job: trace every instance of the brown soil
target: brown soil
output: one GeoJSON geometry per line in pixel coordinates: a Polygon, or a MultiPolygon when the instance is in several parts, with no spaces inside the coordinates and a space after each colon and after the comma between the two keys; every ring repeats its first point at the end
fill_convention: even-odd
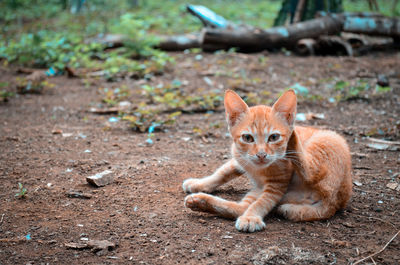
{"type": "MultiPolygon", "coordinates": [[[[139,91],[143,80],[124,79],[113,83],[108,83],[99,79],[91,81],[90,85],[83,79],[73,79],[61,76],[48,80],[56,86],[38,95],[20,95],[0,105],[0,264],[264,264],[344,264],[353,262],[379,250],[400,230],[400,192],[386,186],[391,182],[399,182],[400,151],[379,151],[366,147],[364,135],[393,140],[400,140],[400,60],[398,54],[381,54],[355,58],[329,57],[302,58],[293,56],[271,55],[262,63],[259,55],[227,54],[203,54],[202,60],[196,60],[195,54],[176,54],[176,64],[163,75],[151,78],[150,84],[168,83],[175,79],[187,80],[182,88],[189,90],[200,88],[211,89],[203,77],[207,75],[222,97],[224,89],[236,87],[228,81],[234,77],[225,75],[213,75],[220,65],[238,75],[245,71],[248,76],[257,81],[237,89],[243,96],[250,92],[269,91],[271,101],[285,88],[297,82],[307,85],[314,93],[328,98],[330,91],[324,84],[333,78],[350,82],[361,77],[374,85],[377,73],[388,76],[393,91],[385,94],[372,93],[335,104],[317,100],[304,100],[299,103],[298,112],[325,113],[325,119],[307,121],[302,124],[334,129],[346,137],[353,153],[354,179],[363,185],[354,187],[354,194],[348,206],[328,221],[294,223],[272,213],[265,218],[266,230],[252,234],[237,232],[232,221],[192,211],[183,207],[184,193],[180,185],[185,178],[206,176],[228,159],[230,142],[221,109],[211,113],[183,114],[175,125],[155,134],[153,146],[145,145],[147,135],[133,132],[126,122],[108,123],[109,117],[87,113],[88,106],[101,101],[100,87],[117,87],[124,84],[133,91],[139,91]],[[116,248],[95,253],[89,249],[70,249],[65,244],[86,242],[80,239],[107,240],[117,244],[116,248]],[[86,183],[86,177],[107,170],[113,171],[114,183],[96,189],[86,183]],[[66,195],[71,190],[90,194],[90,199],[71,198],[66,195]],[[26,198],[20,199],[14,196],[18,191],[18,183],[22,183],[27,190],[26,198]],[[201,138],[192,132],[195,126],[208,130],[207,138],[201,138]],[[51,133],[56,128],[73,135],[68,137],[51,133]],[[209,127],[211,123],[221,124],[220,128],[209,127]]],[[[383,252],[373,257],[377,264],[397,264],[400,260],[400,236],[396,237],[383,252]]],[[[226,198],[238,199],[248,190],[248,182],[244,177],[220,188],[217,194],[226,198]]],[[[0,82],[13,82],[19,75],[11,67],[0,71],[0,82]]],[[[366,263],[374,262],[369,258],[366,263]]]]}

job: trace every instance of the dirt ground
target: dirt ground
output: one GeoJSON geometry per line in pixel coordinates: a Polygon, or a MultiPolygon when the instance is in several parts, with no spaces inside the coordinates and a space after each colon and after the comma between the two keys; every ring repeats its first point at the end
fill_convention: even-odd
{"type": "MultiPolygon", "coordinates": [[[[185,195],[180,185],[185,178],[207,176],[229,158],[230,138],[226,135],[227,131],[222,108],[212,112],[181,115],[176,124],[155,134],[153,146],[146,144],[147,135],[132,131],[125,121],[109,122],[110,115],[98,115],[86,112],[90,106],[96,106],[103,96],[98,89],[104,87],[114,88],[123,85],[136,93],[146,81],[127,78],[114,82],[107,82],[102,79],[87,80],[83,78],[53,77],[48,81],[56,85],[39,95],[18,95],[0,106],[0,264],[349,264],[380,250],[400,230],[400,192],[389,183],[400,183],[400,152],[368,148],[366,136],[394,141],[400,141],[400,57],[398,53],[385,53],[353,58],[345,57],[300,57],[280,55],[210,54],[176,54],[176,63],[163,75],[153,77],[148,83],[155,85],[178,79],[184,84],[183,89],[190,91],[198,88],[213,89],[222,95],[225,89],[233,88],[243,96],[251,92],[268,91],[270,100],[275,99],[282,90],[298,82],[308,87],[312,93],[328,99],[331,95],[330,80],[342,80],[350,82],[362,78],[374,86],[378,74],[384,74],[389,80],[393,91],[381,94],[371,91],[334,104],[326,100],[300,100],[298,108],[299,113],[323,113],[325,118],[308,120],[300,124],[332,129],[345,136],[351,146],[353,166],[354,194],[348,206],[329,220],[304,223],[292,223],[273,213],[264,218],[268,228],[253,234],[237,232],[233,221],[185,209],[183,202],[185,195]],[[96,188],[86,183],[86,177],[106,170],[110,169],[116,181],[103,187],[96,188]],[[78,249],[71,248],[71,243],[86,243],[88,240],[107,240],[116,244],[115,249],[96,251],[88,248],[78,249]],[[239,85],[229,80],[244,72],[253,81],[239,85]],[[88,199],[67,197],[72,190],[90,195],[88,199]],[[26,198],[17,199],[19,182],[27,189],[26,198]],[[206,128],[208,137],[201,137],[192,131],[194,127],[206,128]],[[231,71],[233,75],[215,74],[218,70],[231,71]],[[54,130],[62,131],[65,135],[53,134],[54,130]]],[[[366,260],[363,264],[400,264],[400,234],[378,255],[366,260]]],[[[216,193],[225,198],[241,199],[249,187],[247,179],[240,178],[222,187],[216,193]]],[[[0,81],[13,83],[18,76],[16,69],[3,67],[0,71],[0,81]]]]}

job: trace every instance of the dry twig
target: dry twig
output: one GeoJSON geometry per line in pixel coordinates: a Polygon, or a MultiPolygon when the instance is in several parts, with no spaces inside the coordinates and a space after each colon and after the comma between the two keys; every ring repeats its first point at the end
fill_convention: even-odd
{"type": "Polygon", "coordinates": [[[356,214],[353,214],[353,215],[366,218],[370,219],[374,219],[390,225],[395,228],[397,228],[397,226],[391,222],[389,221],[384,220],[380,218],[369,216],[360,215],[356,214]]]}
{"type": "Polygon", "coordinates": [[[358,264],[366,260],[371,258],[374,263],[375,263],[373,259],[373,257],[379,254],[384,251],[389,244],[395,239],[400,232],[400,229],[385,245],[383,248],[376,252],[366,257],[359,260],[352,264],[354,265],[358,264]]]}
{"type": "Polygon", "coordinates": [[[2,214],[0,222],[0,225],[2,225],[4,216],[6,215],[4,214],[2,214]]]}

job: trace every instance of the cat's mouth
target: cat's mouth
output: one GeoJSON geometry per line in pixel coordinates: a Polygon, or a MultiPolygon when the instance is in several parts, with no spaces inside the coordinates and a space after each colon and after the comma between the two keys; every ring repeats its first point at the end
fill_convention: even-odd
{"type": "Polygon", "coordinates": [[[271,159],[265,158],[258,158],[254,160],[253,159],[253,163],[258,166],[270,166],[268,165],[272,164],[273,161],[271,159]]]}

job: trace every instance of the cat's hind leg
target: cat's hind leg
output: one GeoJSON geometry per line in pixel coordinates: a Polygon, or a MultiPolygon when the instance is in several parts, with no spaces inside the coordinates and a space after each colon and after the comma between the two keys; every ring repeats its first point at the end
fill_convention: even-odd
{"type": "Polygon", "coordinates": [[[231,219],[235,219],[242,215],[246,210],[252,202],[253,203],[257,198],[257,194],[250,192],[239,202],[236,202],[223,199],[219,197],[204,193],[196,193],[186,196],[185,201],[185,206],[193,210],[194,211],[198,211],[212,213],[222,217],[231,219]]]}
{"type": "Polygon", "coordinates": [[[182,185],[183,190],[187,193],[205,192],[209,193],[213,191],[218,187],[223,184],[245,173],[244,171],[234,159],[231,160],[224,164],[211,175],[200,179],[190,178],[185,180],[182,185]]]}
{"type": "Polygon", "coordinates": [[[335,207],[327,205],[324,205],[322,201],[317,201],[311,204],[300,204],[288,203],[282,204],[277,208],[277,212],[282,215],[286,218],[290,220],[298,222],[305,221],[311,221],[327,219],[333,216],[336,211],[335,207]]]}

